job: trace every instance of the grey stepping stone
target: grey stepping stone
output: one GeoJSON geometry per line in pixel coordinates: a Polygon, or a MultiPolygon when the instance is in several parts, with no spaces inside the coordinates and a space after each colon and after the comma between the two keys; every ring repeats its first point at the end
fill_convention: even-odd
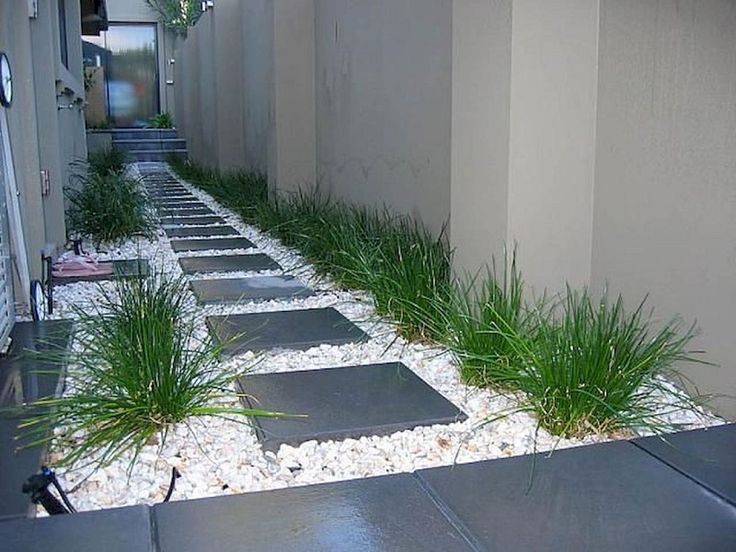
{"type": "Polygon", "coordinates": [[[472,551],[465,539],[447,519],[411,475],[401,474],[389,476],[206,499],[174,502],[154,506],[153,512],[161,552],[190,552],[208,550],[251,550],[261,552],[370,551],[472,551]]]}
{"type": "Polygon", "coordinates": [[[226,220],[219,216],[200,216],[198,217],[171,217],[162,219],[162,223],[165,225],[194,225],[203,226],[215,224],[225,224],[226,220]]]}
{"type": "Polygon", "coordinates": [[[48,552],[98,552],[102,549],[106,552],[153,552],[155,549],[152,537],[150,508],[143,506],[129,507],[48,517],[35,519],[22,519],[0,522],[0,539],[2,549],[7,551],[48,552]]]}
{"type": "Polygon", "coordinates": [[[179,263],[182,269],[186,274],[246,271],[277,270],[281,269],[280,265],[266,254],[256,254],[223,256],[193,257],[179,258],[179,263]]]}
{"type": "Polygon", "coordinates": [[[166,217],[204,215],[215,215],[215,212],[206,206],[205,207],[183,208],[174,208],[168,207],[159,209],[159,214],[162,218],[166,217]]]}
{"type": "Polygon", "coordinates": [[[199,201],[172,201],[174,202],[169,202],[163,205],[157,205],[158,210],[186,209],[190,209],[191,210],[203,208],[207,208],[207,205],[199,201]]]}
{"type": "Polygon", "coordinates": [[[188,239],[172,240],[170,243],[174,252],[192,251],[213,250],[248,249],[253,248],[254,244],[249,240],[243,237],[235,238],[217,238],[195,239],[188,239]]]}
{"type": "Polygon", "coordinates": [[[282,444],[296,446],[310,440],[326,441],[375,435],[386,435],[420,426],[451,423],[467,419],[466,415],[400,362],[245,376],[238,381],[248,408],[262,408],[307,416],[304,418],[289,417],[281,418],[257,418],[255,422],[257,435],[265,450],[277,451],[282,444]]]}
{"type": "MultiPolygon", "coordinates": [[[[147,259],[134,259],[130,260],[117,260],[111,261],[113,265],[113,273],[104,275],[78,276],[54,276],[53,281],[55,285],[62,285],[79,282],[90,282],[111,280],[117,278],[140,278],[148,276],[150,272],[149,264],[147,259]]],[[[109,264],[109,261],[103,261],[99,264],[109,264]]]]}
{"type": "Polygon", "coordinates": [[[656,436],[633,440],[632,443],[640,447],[667,464],[691,478],[736,506],[736,424],[727,424],[722,426],[683,432],[657,437],[656,436]]]}
{"type": "Polygon", "coordinates": [[[417,471],[430,491],[475,538],[480,550],[585,550],[608,551],[736,550],[736,509],[671,468],[627,442],[613,442],[534,455],[417,471]]]}
{"type": "Polygon", "coordinates": [[[224,351],[230,355],[245,351],[259,351],[277,348],[304,350],[323,344],[338,345],[367,341],[368,335],[333,308],[298,310],[207,317],[207,325],[218,341],[224,344],[224,351]]]}
{"type": "MultiPolygon", "coordinates": [[[[70,320],[35,322],[16,322],[11,333],[11,348],[9,354],[0,358],[0,407],[8,409],[46,397],[52,397],[60,391],[60,366],[51,360],[45,361],[42,353],[47,352],[57,356],[68,346],[73,325],[70,320]]],[[[19,420],[31,414],[9,411],[0,417],[0,520],[25,516],[35,509],[28,496],[21,492],[22,485],[30,475],[38,471],[45,456],[45,449],[41,447],[18,448],[28,443],[17,428],[19,420]],[[16,439],[20,433],[21,439],[16,439]]],[[[5,543],[4,539],[0,535],[0,543],[5,543]]],[[[11,546],[8,550],[17,550],[11,546]]]]}
{"type": "Polygon", "coordinates": [[[234,228],[227,225],[217,225],[215,226],[179,227],[165,227],[164,230],[167,236],[171,238],[184,237],[203,237],[218,236],[239,235],[238,231],[234,228]]]}
{"type": "Polygon", "coordinates": [[[292,276],[260,276],[256,277],[225,279],[199,280],[190,281],[191,288],[200,303],[204,304],[249,302],[258,301],[264,301],[273,299],[311,296],[315,293],[292,276]]]}
{"type": "Polygon", "coordinates": [[[183,194],[178,193],[174,194],[170,194],[155,196],[153,196],[153,200],[156,205],[164,205],[172,203],[181,203],[202,202],[199,198],[193,195],[189,194],[183,194]]]}

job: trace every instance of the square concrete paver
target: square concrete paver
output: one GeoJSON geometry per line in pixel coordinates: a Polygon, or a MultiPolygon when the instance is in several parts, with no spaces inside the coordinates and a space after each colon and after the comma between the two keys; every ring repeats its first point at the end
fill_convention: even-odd
{"type": "Polygon", "coordinates": [[[174,208],[168,207],[159,209],[159,214],[161,219],[172,217],[202,215],[215,215],[215,212],[211,209],[205,206],[206,207],[180,208],[182,207],[174,208]]]}
{"type": "Polygon", "coordinates": [[[254,244],[249,240],[243,237],[238,237],[234,238],[214,238],[192,239],[181,239],[169,241],[174,252],[213,250],[248,249],[253,248],[254,244]]]}
{"type": "Polygon", "coordinates": [[[226,220],[219,216],[201,216],[199,217],[171,217],[167,219],[162,219],[162,224],[172,226],[206,226],[216,224],[225,224],[226,220]]]}
{"type": "Polygon", "coordinates": [[[426,383],[403,364],[396,362],[391,363],[245,376],[238,381],[248,407],[305,415],[305,418],[257,418],[255,422],[257,435],[264,449],[275,451],[283,444],[295,446],[310,440],[326,441],[375,435],[386,435],[420,426],[451,423],[466,419],[466,415],[426,383]]]}
{"type": "Polygon", "coordinates": [[[238,231],[233,227],[226,225],[217,225],[215,226],[179,227],[165,227],[164,230],[167,236],[171,238],[220,236],[239,235],[238,231]]]}
{"type": "Polygon", "coordinates": [[[100,264],[113,264],[113,274],[82,276],[54,276],[53,281],[55,285],[63,285],[72,283],[83,282],[105,281],[117,278],[142,278],[148,276],[150,272],[149,264],[147,259],[132,259],[126,260],[101,261],[100,264]]]}
{"type": "Polygon", "coordinates": [[[208,208],[206,204],[205,204],[200,201],[175,201],[171,202],[166,202],[168,203],[156,206],[160,210],[185,209],[193,209],[208,208]]]}
{"type": "Polygon", "coordinates": [[[270,257],[264,254],[260,253],[256,254],[223,256],[193,257],[179,258],[179,263],[185,274],[208,273],[215,273],[247,271],[277,270],[281,269],[280,265],[270,257]]]}
{"type": "Polygon", "coordinates": [[[633,440],[633,443],[679,471],[685,474],[730,502],[736,506],[736,424],[728,424],[716,427],[676,433],[660,437],[656,436],[633,440]]]}
{"type": "Polygon", "coordinates": [[[240,550],[263,552],[305,552],[352,551],[451,552],[472,550],[464,538],[446,518],[411,475],[402,474],[390,476],[199,500],[181,501],[157,505],[152,509],[161,552],[188,552],[240,550]]]}
{"type": "Polygon", "coordinates": [[[304,350],[323,344],[338,345],[367,341],[368,335],[333,308],[298,310],[207,317],[207,325],[213,334],[224,346],[225,353],[234,354],[246,351],[259,351],[277,348],[304,350]]]}
{"type": "Polygon", "coordinates": [[[152,537],[151,512],[146,505],[48,517],[36,519],[22,519],[0,522],[0,549],[11,552],[151,552],[155,550],[152,537]]]}
{"type": "Polygon", "coordinates": [[[418,472],[438,501],[452,512],[460,524],[475,536],[479,550],[567,551],[578,550],[613,551],[736,550],[736,510],[718,497],[628,442],[612,442],[520,457],[423,470],[418,472]]]}
{"type": "Polygon", "coordinates": [[[205,304],[228,303],[241,303],[312,296],[314,292],[292,276],[258,276],[245,278],[198,280],[189,281],[191,288],[200,303],[205,304]]]}

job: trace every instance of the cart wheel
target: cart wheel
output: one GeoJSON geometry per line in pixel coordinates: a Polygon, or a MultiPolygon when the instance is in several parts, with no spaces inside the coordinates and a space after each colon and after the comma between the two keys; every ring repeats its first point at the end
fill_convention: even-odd
{"type": "Polygon", "coordinates": [[[44,292],[42,283],[38,280],[33,280],[31,283],[30,293],[31,305],[31,316],[34,321],[40,321],[45,319],[47,314],[46,305],[46,297],[44,292]]]}

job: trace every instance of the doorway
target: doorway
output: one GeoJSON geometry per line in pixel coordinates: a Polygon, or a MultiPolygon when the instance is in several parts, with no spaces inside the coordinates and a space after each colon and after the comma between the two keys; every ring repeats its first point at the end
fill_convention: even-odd
{"type": "Polygon", "coordinates": [[[156,24],[120,23],[111,23],[108,30],[101,32],[99,36],[83,36],[83,51],[85,71],[85,87],[88,102],[87,115],[88,128],[114,127],[118,128],[143,127],[160,111],[157,35],[156,24]]]}

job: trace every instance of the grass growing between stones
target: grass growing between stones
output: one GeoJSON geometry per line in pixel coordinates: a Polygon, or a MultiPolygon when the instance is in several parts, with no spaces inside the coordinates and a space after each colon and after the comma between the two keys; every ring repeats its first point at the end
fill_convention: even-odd
{"type": "Polygon", "coordinates": [[[427,339],[448,347],[460,361],[462,380],[471,385],[494,388],[524,397],[519,409],[535,413],[540,425],[554,435],[573,436],[645,428],[657,432],[674,427],[666,421],[669,413],[696,408],[699,401],[665,383],[664,377],[676,376],[675,365],[685,362],[698,362],[696,353],[688,349],[696,331],[675,319],[662,325],[644,312],[644,303],[627,313],[621,296],[611,303],[606,296],[595,301],[587,290],[568,290],[560,296],[527,304],[524,300],[524,282],[516,262],[516,251],[504,256],[502,271],[494,265],[486,272],[474,277],[452,278],[451,253],[442,238],[433,237],[424,227],[403,217],[336,202],[310,192],[268,200],[263,176],[225,176],[178,160],[171,163],[180,176],[204,189],[225,205],[286,244],[299,249],[316,268],[347,287],[369,290],[374,295],[377,312],[395,319],[404,337],[427,339]]]}
{"type": "Polygon", "coordinates": [[[235,397],[233,382],[240,374],[223,371],[219,364],[222,346],[214,343],[211,338],[198,339],[194,323],[185,306],[186,286],[182,280],[166,281],[161,275],[144,279],[117,279],[112,292],[100,286],[101,299],[92,311],[77,308],[79,323],[75,352],[68,358],[67,393],[61,397],[40,399],[31,405],[32,411],[41,413],[27,418],[20,426],[34,446],[58,438],[65,453],[58,465],[75,465],[80,462],[108,465],[127,451],[133,451],[132,466],[140,450],[156,436],[161,436],[162,447],[170,427],[194,417],[211,415],[262,416],[276,415],[267,411],[220,406],[221,400],[235,397]],[[56,428],[61,428],[61,434],[49,435],[56,428]]]}

